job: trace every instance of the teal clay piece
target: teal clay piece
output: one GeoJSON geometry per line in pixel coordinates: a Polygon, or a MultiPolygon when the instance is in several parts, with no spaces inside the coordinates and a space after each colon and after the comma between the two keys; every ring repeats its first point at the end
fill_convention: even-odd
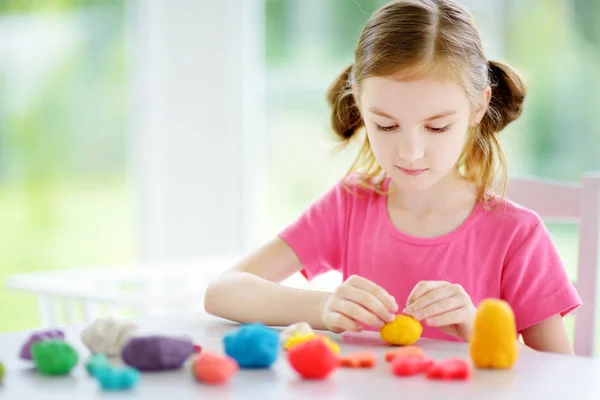
{"type": "Polygon", "coordinates": [[[89,358],[86,364],[86,369],[90,375],[96,377],[99,370],[112,367],[108,359],[105,354],[101,353],[97,353],[89,358]]]}
{"type": "Polygon", "coordinates": [[[63,340],[45,340],[33,344],[31,351],[33,360],[36,368],[39,373],[47,375],[66,375],[74,368],[78,361],[78,355],[75,349],[63,340]]]}

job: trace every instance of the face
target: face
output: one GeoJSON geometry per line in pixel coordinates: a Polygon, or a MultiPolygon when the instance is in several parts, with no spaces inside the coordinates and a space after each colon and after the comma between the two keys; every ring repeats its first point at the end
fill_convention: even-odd
{"type": "Polygon", "coordinates": [[[485,110],[473,113],[469,100],[462,87],[449,81],[430,79],[402,82],[382,77],[370,77],[362,81],[359,105],[373,153],[378,163],[400,188],[426,189],[455,171],[467,139],[469,125],[479,122],[485,110]]]}

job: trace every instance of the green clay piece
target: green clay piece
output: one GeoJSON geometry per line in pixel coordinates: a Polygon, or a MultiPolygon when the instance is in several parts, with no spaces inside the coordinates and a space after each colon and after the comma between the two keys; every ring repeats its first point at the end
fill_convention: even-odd
{"type": "Polygon", "coordinates": [[[2,383],[5,371],[4,366],[0,361],[0,383],[2,383]]]}
{"type": "Polygon", "coordinates": [[[78,355],[75,349],[63,340],[44,340],[34,344],[31,349],[33,361],[38,372],[47,375],[66,375],[74,368],[78,361],[78,355]]]}
{"type": "Polygon", "coordinates": [[[101,353],[97,353],[89,358],[86,364],[86,368],[88,372],[91,376],[96,376],[96,373],[101,369],[107,368],[111,368],[111,364],[105,354],[101,353]]]}

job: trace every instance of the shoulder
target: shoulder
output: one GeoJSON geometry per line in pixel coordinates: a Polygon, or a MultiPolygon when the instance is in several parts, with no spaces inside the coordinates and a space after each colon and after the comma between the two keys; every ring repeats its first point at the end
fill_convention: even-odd
{"type": "Polygon", "coordinates": [[[522,206],[507,199],[497,199],[490,202],[489,206],[484,210],[483,217],[484,222],[483,226],[489,233],[488,237],[500,243],[504,243],[508,255],[512,255],[516,252],[541,251],[553,248],[553,244],[546,226],[540,216],[535,211],[522,206]]]}
{"type": "Polygon", "coordinates": [[[483,215],[487,223],[497,229],[509,232],[513,232],[516,236],[522,235],[526,235],[543,226],[543,222],[538,213],[533,210],[529,209],[507,199],[503,198],[494,198],[485,206],[483,215]]]}

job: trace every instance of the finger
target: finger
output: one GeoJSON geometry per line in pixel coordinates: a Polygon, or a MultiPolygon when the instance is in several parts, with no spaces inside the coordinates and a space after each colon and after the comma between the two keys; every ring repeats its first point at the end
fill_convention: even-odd
{"type": "Polygon", "coordinates": [[[425,308],[433,304],[451,297],[456,296],[456,292],[449,283],[448,285],[441,287],[436,288],[436,289],[425,294],[421,297],[416,300],[411,304],[405,308],[404,312],[409,315],[416,316],[425,308]]]}
{"type": "Polygon", "coordinates": [[[374,314],[363,307],[353,302],[346,300],[340,300],[331,304],[331,310],[335,311],[356,321],[366,324],[375,328],[381,329],[385,323],[379,318],[374,314]]]}
{"type": "Polygon", "coordinates": [[[469,315],[467,311],[467,307],[462,307],[457,309],[449,311],[443,314],[430,318],[426,320],[426,324],[432,327],[441,327],[468,322],[469,315]]]}
{"type": "Polygon", "coordinates": [[[455,295],[445,299],[441,300],[423,308],[415,314],[415,318],[419,320],[427,320],[437,316],[462,307],[467,304],[465,298],[461,296],[455,294],[455,295]]]}
{"type": "Polygon", "coordinates": [[[330,329],[336,333],[340,333],[344,331],[353,331],[358,332],[363,330],[362,326],[358,323],[347,316],[342,314],[338,312],[333,311],[326,315],[325,320],[326,325],[331,327],[330,329]]]}
{"type": "Polygon", "coordinates": [[[445,281],[421,281],[415,286],[409,295],[406,302],[406,306],[408,306],[415,301],[427,293],[431,291],[444,286],[449,285],[449,283],[445,281]]]}
{"type": "Polygon", "coordinates": [[[347,281],[348,284],[355,287],[366,291],[372,294],[380,300],[386,307],[390,312],[394,313],[398,310],[398,306],[394,298],[384,289],[380,286],[371,281],[356,275],[352,275],[347,281]]]}
{"type": "Polygon", "coordinates": [[[341,285],[336,292],[336,294],[339,298],[351,301],[363,307],[380,318],[383,322],[391,322],[395,319],[395,315],[375,296],[369,292],[350,285],[341,285]]]}

